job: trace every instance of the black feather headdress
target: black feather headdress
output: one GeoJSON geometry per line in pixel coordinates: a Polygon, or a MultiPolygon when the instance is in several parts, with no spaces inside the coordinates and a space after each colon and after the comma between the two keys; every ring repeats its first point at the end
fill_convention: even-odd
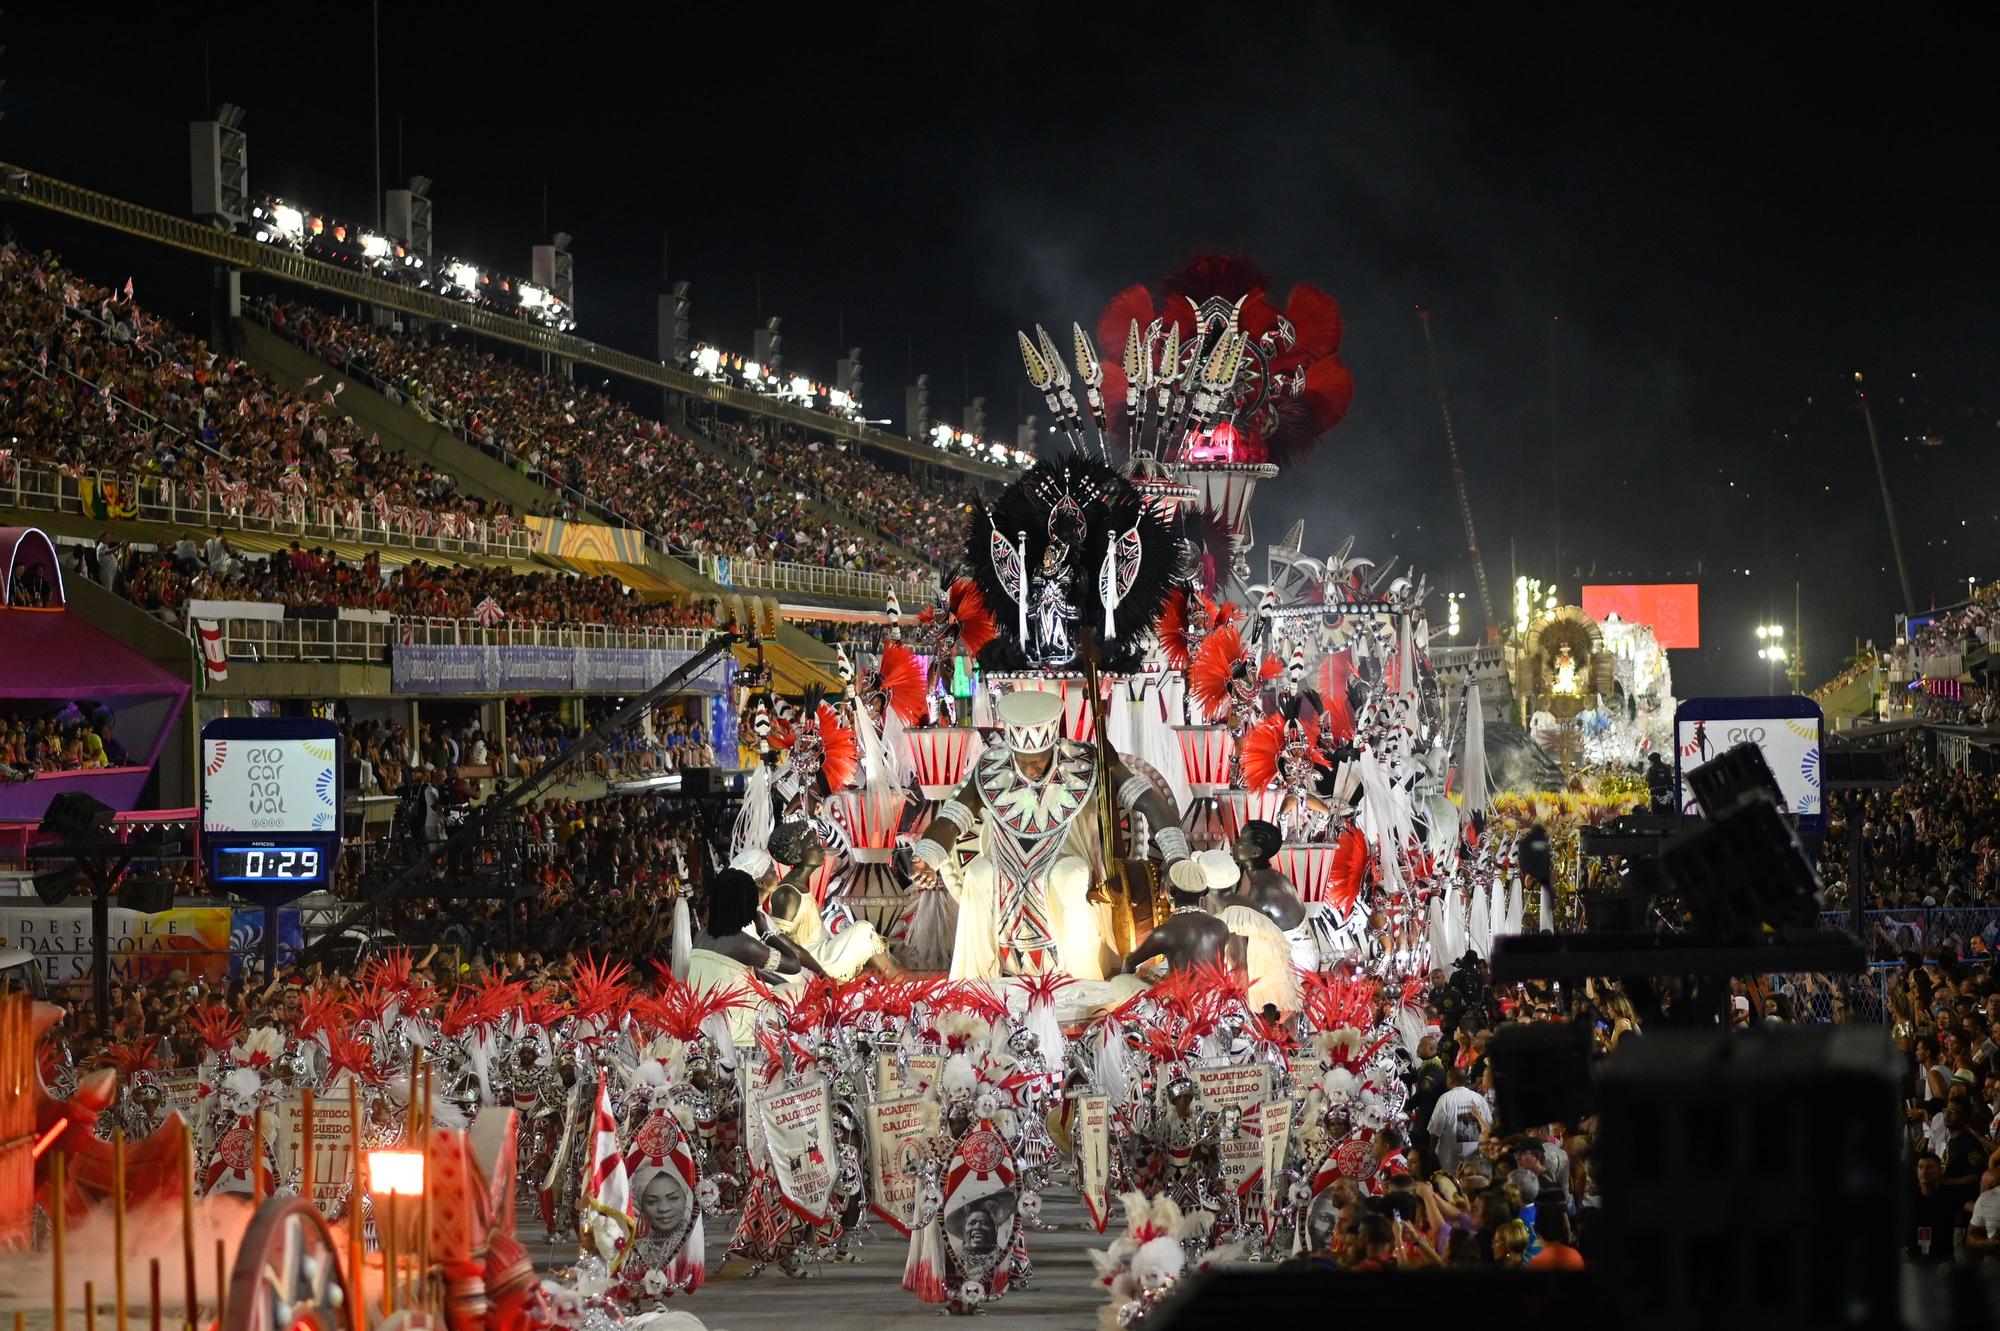
{"type": "Polygon", "coordinates": [[[1019,588],[1029,595],[1030,638],[1034,638],[1035,589],[1044,579],[1044,561],[1053,540],[1063,541],[1068,553],[1060,568],[1059,595],[1073,613],[1077,631],[1093,630],[1103,638],[1103,607],[1100,588],[1108,550],[1121,591],[1112,621],[1116,633],[1102,645],[1101,668],[1119,674],[1139,667],[1148,635],[1168,599],[1179,556],[1173,532],[1124,476],[1102,462],[1080,455],[1041,461],[1006,490],[989,510],[976,511],[969,526],[964,563],[992,615],[999,635],[980,652],[980,664],[986,670],[1022,670],[1048,663],[1037,659],[1033,642],[1022,642],[1019,588]]]}

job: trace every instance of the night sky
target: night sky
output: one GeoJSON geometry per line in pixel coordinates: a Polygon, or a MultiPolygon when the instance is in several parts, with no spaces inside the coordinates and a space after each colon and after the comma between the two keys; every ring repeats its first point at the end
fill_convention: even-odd
{"type": "MultiPolygon", "coordinates": [[[[382,6],[382,177],[431,176],[440,249],[525,274],[530,246],[556,228],[574,234],[581,333],[651,355],[662,271],[693,281],[695,336],[745,350],[760,315],[782,315],[786,365],[827,378],[844,345],[863,347],[869,414],[900,419],[909,372],[930,372],[935,416],[955,423],[968,391],[988,397],[989,432],[1006,437],[1029,403],[1012,330],[1086,322],[1121,285],[1159,278],[1202,247],[1254,254],[1277,282],[1314,281],[1342,302],[1356,405],[1316,456],[1257,501],[1260,538],[1306,517],[1308,548],[1324,554],[1352,531],[1361,550],[1412,560],[1442,587],[1473,587],[1414,306],[1431,308],[1483,549],[1503,618],[1513,570],[1555,580],[1571,600],[1579,580],[1700,580],[1704,649],[1674,655],[1677,693],[1762,691],[1751,626],[1802,601],[1810,686],[1836,671],[1858,636],[1887,641],[1900,595],[1852,375],[1867,372],[1919,608],[1963,596],[1966,577],[2000,578],[2000,407],[1985,381],[1996,347],[1989,73],[1971,44],[1802,18],[1757,31],[1740,8],[1713,19],[1661,10],[1652,29],[1541,23],[1529,9],[1363,16],[1323,6],[1154,11],[980,7],[976,26],[938,5],[900,11],[550,7],[540,22],[466,6],[382,6]]],[[[11,6],[0,40],[0,158],[154,206],[188,210],[186,122],[222,99],[246,107],[252,185],[360,223],[374,221],[369,10],[335,7],[11,6]]],[[[204,278],[200,265],[15,208],[1,220],[100,279],[138,273],[140,301],[191,319],[204,278]]]]}

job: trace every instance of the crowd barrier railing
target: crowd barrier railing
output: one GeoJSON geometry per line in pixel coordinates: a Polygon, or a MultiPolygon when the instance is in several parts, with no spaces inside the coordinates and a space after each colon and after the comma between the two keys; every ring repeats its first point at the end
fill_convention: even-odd
{"type": "Polygon", "coordinates": [[[919,577],[895,577],[867,571],[833,569],[789,561],[763,561],[703,555],[699,560],[702,574],[728,585],[771,591],[885,602],[891,594],[912,611],[929,601],[933,590],[919,577]]]}
{"type": "Polygon", "coordinates": [[[337,541],[430,553],[469,554],[525,559],[533,553],[533,535],[523,526],[443,512],[401,510],[385,517],[359,501],[339,503],[241,486],[241,494],[225,496],[217,484],[190,485],[167,478],[104,468],[56,469],[30,462],[0,464],[0,506],[55,512],[79,512],[94,518],[150,522],[205,534],[217,530],[260,533],[315,542],[337,541]],[[95,490],[101,507],[93,507],[84,494],[86,479],[95,490]]]}
{"type": "Polygon", "coordinates": [[[587,623],[486,625],[471,619],[397,617],[387,621],[287,617],[283,619],[228,619],[221,622],[225,651],[232,660],[336,664],[387,664],[394,645],[525,646],[601,649],[650,649],[693,652],[706,643],[709,635],[704,630],[650,627],[621,627],[587,623]]]}

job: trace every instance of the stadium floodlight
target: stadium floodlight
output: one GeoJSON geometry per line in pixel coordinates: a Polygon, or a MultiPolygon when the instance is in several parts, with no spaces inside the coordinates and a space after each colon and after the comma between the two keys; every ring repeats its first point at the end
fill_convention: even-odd
{"type": "Polygon", "coordinates": [[[813,395],[813,384],[808,378],[802,375],[794,375],[790,382],[790,389],[793,395],[804,401],[809,401],[813,395]]]}
{"type": "Polygon", "coordinates": [[[479,269],[470,263],[458,261],[447,266],[446,275],[455,284],[468,293],[476,292],[480,284],[481,276],[479,269]]]}
{"type": "Polygon", "coordinates": [[[518,292],[519,302],[524,308],[533,309],[547,305],[550,301],[550,293],[528,282],[519,284],[518,292]]]}
{"type": "Polygon", "coordinates": [[[273,223],[277,234],[295,244],[302,243],[305,229],[305,219],[301,211],[281,202],[274,204],[271,211],[273,223]]]}
{"type": "Polygon", "coordinates": [[[704,346],[696,353],[695,360],[697,371],[705,376],[713,377],[718,374],[721,360],[719,349],[711,346],[704,346]]]}
{"type": "Polygon", "coordinates": [[[390,240],[385,236],[364,232],[358,238],[360,247],[364,255],[370,259],[381,260],[389,258],[392,246],[390,240]]]}
{"type": "Polygon", "coordinates": [[[759,382],[763,375],[763,367],[754,361],[745,363],[743,367],[743,374],[746,379],[753,383],[759,382]]]}

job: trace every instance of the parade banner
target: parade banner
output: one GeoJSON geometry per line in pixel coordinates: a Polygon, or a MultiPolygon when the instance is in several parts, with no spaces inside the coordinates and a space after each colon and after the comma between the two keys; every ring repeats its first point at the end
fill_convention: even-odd
{"type": "Polygon", "coordinates": [[[1236,1193],[1246,1192],[1262,1175],[1261,1107],[1270,1095],[1270,1069],[1263,1063],[1245,1065],[1227,1064],[1194,1067],[1198,1108],[1219,1114],[1233,1107],[1238,1113],[1239,1124],[1236,1134],[1223,1136],[1217,1148],[1225,1177],[1236,1193]]]}
{"type": "Polygon", "coordinates": [[[1077,1116],[1076,1145],[1080,1192],[1099,1234],[1104,1232],[1108,1215],[1109,1155],[1109,1101],[1106,1095],[1093,1094],[1077,1098],[1077,1116]]]}
{"type": "MultiPolygon", "coordinates": [[[[391,691],[424,695],[495,694],[566,692],[625,694],[645,692],[690,658],[694,653],[670,649],[537,646],[476,646],[403,643],[392,646],[391,691]]],[[[717,658],[684,686],[690,692],[720,693],[728,686],[723,658],[717,658]]]]}
{"type": "Polygon", "coordinates": [[[760,1096],[757,1101],[770,1160],[770,1167],[787,1208],[813,1225],[825,1225],[833,1219],[829,1206],[834,1178],[832,1164],[835,1155],[827,1083],[816,1078],[800,1086],[760,1096]]]}
{"type": "Polygon", "coordinates": [[[927,1100],[920,1094],[897,1099],[873,1102],[868,1106],[870,1209],[906,1237],[914,1226],[925,1140],[932,1115],[927,1100]]]}
{"type": "Polygon", "coordinates": [[[1264,1221],[1267,1234],[1272,1230],[1275,1206],[1281,1187],[1290,1131],[1293,1106],[1289,1100],[1266,1101],[1261,1107],[1262,1154],[1261,1169],[1264,1197],[1264,1221]]]}
{"type": "MultiPolygon", "coordinates": [[[[343,1081],[315,1099],[313,1110],[313,1202],[323,1215],[331,1218],[340,1211],[351,1177],[353,1165],[350,1141],[351,1115],[343,1081]]],[[[295,1188],[303,1178],[305,1109],[302,1097],[291,1097],[276,1106],[277,1127],[276,1160],[281,1177],[295,1188]]]]}
{"type": "Polygon", "coordinates": [[[646,564],[643,534],[635,530],[576,522],[561,518],[531,515],[524,519],[536,553],[562,558],[642,565],[646,564]]]}
{"type": "Polygon", "coordinates": [[[922,1095],[938,1084],[944,1057],[938,1054],[911,1054],[904,1061],[900,1071],[895,1051],[882,1051],[877,1054],[877,1093],[885,1099],[913,1095],[922,1095]]]}
{"type": "MultiPolygon", "coordinates": [[[[150,914],[114,907],[108,910],[107,943],[113,980],[126,984],[164,979],[177,970],[190,980],[225,981],[229,973],[232,912],[228,907],[190,907],[150,914]]],[[[37,954],[45,982],[54,987],[89,983],[92,970],[92,912],[88,906],[30,906],[0,907],[0,943],[37,954]]]]}
{"type": "Polygon", "coordinates": [[[178,1110],[190,1124],[196,1121],[196,1109],[201,1098],[200,1075],[198,1071],[191,1070],[161,1073],[158,1078],[165,1108],[178,1110]]]}
{"type": "Polygon", "coordinates": [[[748,1168],[760,1172],[768,1167],[768,1153],[762,1116],[756,1108],[757,1088],[763,1086],[764,1053],[758,1046],[740,1052],[735,1070],[739,1104],[744,1106],[744,1126],[743,1137],[748,1168]]]}

